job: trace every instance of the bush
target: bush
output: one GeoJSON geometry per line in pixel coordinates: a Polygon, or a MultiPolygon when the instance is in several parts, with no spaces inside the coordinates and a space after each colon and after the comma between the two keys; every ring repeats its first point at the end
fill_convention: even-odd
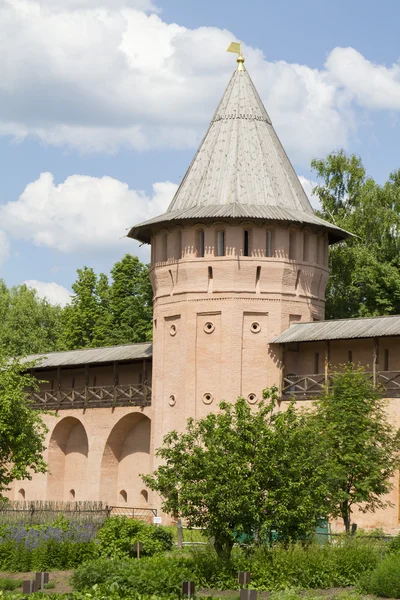
{"type": "Polygon", "coordinates": [[[136,557],[136,553],[133,549],[134,542],[142,542],[143,545],[142,556],[151,556],[159,552],[170,550],[173,546],[173,537],[171,532],[165,528],[147,524],[142,521],[131,519],[124,517],[114,517],[107,519],[97,536],[98,544],[98,553],[100,557],[107,557],[123,559],[136,557]]]}
{"type": "Polygon", "coordinates": [[[12,591],[20,587],[22,587],[22,582],[23,581],[4,578],[0,578],[0,590],[3,591],[12,591]]]}
{"type": "Polygon", "coordinates": [[[362,590],[370,594],[390,598],[400,598],[400,554],[389,554],[384,560],[379,563],[373,571],[365,575],[361,579],[359,585],[362,590]]]}
{"type": "Polygon", "coordinates": [[[133,592],[142,595],[156,595],[162,597],[180,596],[181,592],[182,581],[190,579],[192,574],[193,562],[189,557],[180,554],[172,555],[158,555],[152,557],[144,558],[140,560],[114,560],[100,559],[83,564],[75,570],[72,580],[74,587],[77,591],[84,591],[92,588],[94,584],[106,585],[117,584],[122,593],[133,592]]]}

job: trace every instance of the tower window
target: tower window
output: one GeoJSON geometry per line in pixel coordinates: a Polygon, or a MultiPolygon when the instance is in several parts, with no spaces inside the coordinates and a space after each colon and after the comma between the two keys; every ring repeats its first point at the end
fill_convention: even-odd
{"type": "Polygon", "coordinates": [[[121,490],[119,494],[119,498],[122,503],[127,503],[127,494],[126,490],[121,490]]]}
{"type": "Polygon", "coordinates": [[[221,230],[217,232],[217,256],[225,256],[225,231],[221,230]]]}
{"type": "Polygon", "coordinates": [[[161,261],[163,262],[167,261],[167,245],[168,241],[167,234],[163,234],[162,239],[162,244],[161,248],[162,252],[161,261]]]}
{"type": "Polygon", "coordinates": [[[182,231],[178,231],[177,236],[177,258],[178,260],[181,259],[182,255],[182,231]]]}
{"type": "Polygon", "coordinates": [[[205,253],[205,241],[204,230],[201,229],[197,231],[197,256],[200,257],[204,257],[205,253]]]}
{"type": "Polygon", "coordinates": [[[353,361],[352,351],[350,349],[348,352],[348,363],[352,363],[353,361]]]}
{"type": "Polygon", "coordinates": [[[296,232],[292,231],[290,232],[289,233],[289,259],[295,259],[296,257],[296,232]]]}
{"type": "Polygon", "coordinates": [[[304,232],[303,241],[303,261],[307,262],[308,260],[309,262],[309,234],[306,232],[304,232]]]}
{"type": "Polygon", "coordinates": [[[267,231],[266,234],[266,257],[271,257],[272,255],[272,233],[271,231],[267,231]]]}
{"type": "Polygon", "coordinates": [[[74,501],[75,499],[75,490],[73,489],[71,489],[69,493],[69,497],[70,501],[74,501]]]}
{"type": "Polygon", "coordinates": [[[245,256],[249,256],[249,232],[250,231],[246,230],[244,232],[244,246],[243,255],[245,256]]]}

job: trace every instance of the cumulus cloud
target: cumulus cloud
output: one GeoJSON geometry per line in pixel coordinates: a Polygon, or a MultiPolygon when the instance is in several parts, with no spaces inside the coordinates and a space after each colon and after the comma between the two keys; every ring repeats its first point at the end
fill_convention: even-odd
{"type": "Polygon", "coordinates": [[[64,306],[70,302],[71,292],[64,287],[54,282],[43,282],[36,280],[27,280],[23,282],[28,288],[35,289],[37,292],[39,297],[47,300],[51,304],[64,306]]]}
{"type": "Polygon", "coordinates": [[[314,210],[319,210],[321,207],[320,202],[318,197],[312,193],[313,188],[318,185],[316,182],[301,175],[300,174],[299,179],[306,194],[307,195],[314,210]]]}
{"type": "Polygon", "coordinates": [[[114,247],[128,251],[133,249],[132,240],[121,239],[125,234],[128,225],[133,225],[165,211],[178,186],[168,181],[154,183],[152,196],[147,196],[143,191],[130,189],[127,184],[110,177],[99,178],[80,175],[71,175],[63,182],[57,185],[51,173],[42,173],[37,180],[27,185],[20,197],[16,200],[0,207],[0,220],[2,227],[14,237],[31,241],[36,245],[55,249],[64,253],[80,252],[86,250],[94,250],[98,253],[107,252],[114,247]]]}
{"type": "Polygon", "coordinates": [[[400,66],[399,61],[390,67],[373,63],[353,48],[335,48],[330,54],[326,62],[326,66],[333,80],[355,98],[358,104],[364,107],[372,109],[381,109],[400,110],[400,66]]]}
{"type": "Polygon", "coordinates": [[[7,236],[4,231],[0,231],[0,265],[1,265],[5,262],[9,255],[9,241],[7,236]]]}
{"type": "MultiPolygon", "coordinates": [[[[150,0],[4,0],[0,7],[0,134],[13,136],[17,139],[34,136],[49,144],[70,146],[83,151],[113,151],[122,146],[143,150],[156,147],[191,148],[197,145],[222,94],[235,65],[233,56],[224,51],[236,35],[228,31],[210,27],[191,29],[164,22],[158,14],[143,12],[151,9],[150,0]]],[[[312,156],[346,145],[353,123],[353,117],[347,96],[326,68],[320,70],[282,61],[274,63],[266,60],[260,50],[245,46],[246,63],[289,154],[297,162],[308,163],[312,156]]]]}

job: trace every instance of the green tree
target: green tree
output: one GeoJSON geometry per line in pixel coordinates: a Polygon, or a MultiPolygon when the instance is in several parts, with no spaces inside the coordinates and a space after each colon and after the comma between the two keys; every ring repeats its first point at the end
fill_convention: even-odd
{"type": "Polygon", "coordinates": [[[38,297],[37,292],[22,285],[8,289],[4,282],[0,280],[0,317],[1,321],[0,336],[0,350],[9,356],[16,356],[49,351],[58,349],[58,344],[61,328],[61,307],[52,305],[47,301],[38,297]]]}
{"type": "Polygon", "coordinates": [[[390,175],[389,181],[382,186],[366,175],[365,169],[360,158],[354,155],[348,156],[341,151],[329,155],[323,160],[312,160],[312,166],[321,182],[314,190],[321,203],[321,217],[353,233],[355,237],[342,243],[336,244],[330,248],[330,268],[331,274],[327,289],[326,318],[343,318],[395,314],[400,312],[400,171],[396,171],[390,175]]]}
{"type": "Polygon", "coordinates": [[[392,489],[391,478],[400,466],[400,443],[399,432],[389,424],[385,401],[380,393],[375,389],[370,379],[363,369],[349,364],[333,374],[333,381],[330,390],[316,402],[314,416],[319,434],[319,450],[326,458],[329,471],[329,494],[330,512],[332,517],[342,517],[347,533],[350,529],[353,505],[361,505],[360,509],[364,512],[386,507],[390,504],[382,497],[392,489]]]}
{"type": "Polygon", "coordinates": [[[115,264],[111,271],[112,281],[110,292],[110,309],[112,316],[112,329],[110,336],[112,343],[117,344],[141,342],[151,340],[152,334],[152,292],[148,266],[141,263],[137,257],[127,254],[123,259],[115,264]]]}
{"type": "Polygon", "coordinates": [[[189,526],[203,528],[213,537],[216,550],[221,557],[229,557],[235,538],[234,532],[250,534],[256,530],[269,532],[275,528],[285,540],[296,539],[306,535],[314,529],[319,518],[327,514],[326,499],[327,493],[326,472],[321,463],[322,456],[317,452],[316,429],[309,413],[299,412],[292,402],[285,412],[276,412],[276,389],[265,390],[265,398],[270,398],[269,402],[260,404],[254,412],[242,397],[234,405],[224,402],[219,405],[219,414],[210,414],[197,422],[189,418],[185,433],[171,432],[165,436],[163,446],[156,452],[162,463],[153,475],[142,476],[145,483],[160,494],[163,500],[163,510],[186,519],[189,526]]]}
{"type": "Polygon", "coordinates": [[[47,430],[38,412],[30,407],[26,392],[26,388],[30,386],[36,387],[38,382],[24,371],[30,365],[23,365],[17,360],[10,361],[4,354],[0,354],[0,495],[8,489],[10,483],[14,480],[31,479],[33,473],[42,473],[46,471],[46,465],[43,459],[44,441],[47,430]]]}

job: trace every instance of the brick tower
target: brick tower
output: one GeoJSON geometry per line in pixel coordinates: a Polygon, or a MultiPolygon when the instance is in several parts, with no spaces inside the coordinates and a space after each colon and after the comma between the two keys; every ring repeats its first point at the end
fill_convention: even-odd
{"type": "Polygon", "coordinates": [[[241,394],[252,404],[257,404],[264,387],[279,383],[280,359],[268,343],[295,321],[323,320],[324,316],[325,290],[328,277],[328,244],[345,238],[347,233],[317,217],[279,140],[261,100],[244,66],[242,55],[202,142],[166,213],[132,228],[128,236],[151,245],[151,274],[154,293],[154,325],[152,427],[153,449],[161,445],[163,436],[172,429],[183,430],[188,417],[200,418],[216,408],[222,399],[233,401],[241,394]]]}

